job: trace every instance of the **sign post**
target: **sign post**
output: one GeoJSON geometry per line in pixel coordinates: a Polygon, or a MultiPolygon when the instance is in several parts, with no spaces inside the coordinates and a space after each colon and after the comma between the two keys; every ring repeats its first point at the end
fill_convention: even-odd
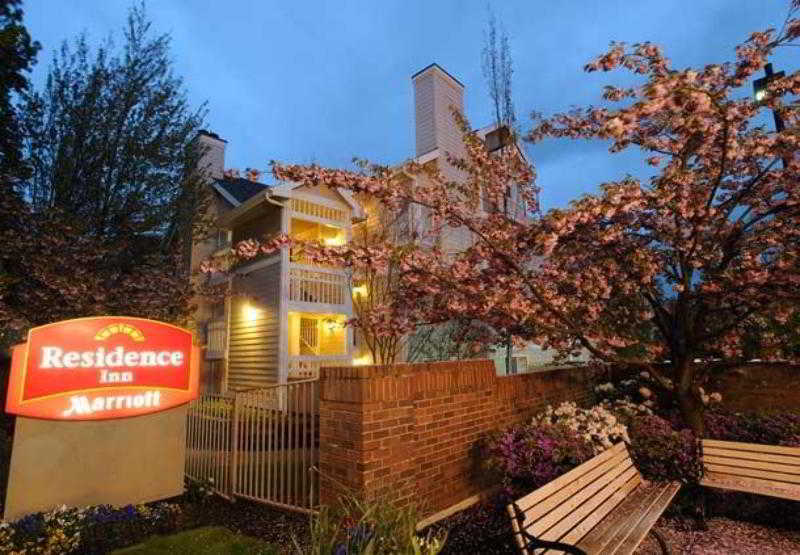
{"type": "Polygon", "coordinates": [[[150,501],[182,494],[185,453],[185,403],[197,397],[200,359],[190,331],[157,321],[126,317],[99,317],[70,320],[31,329],[25,344],[14,347],[6,406],[6,411],[17,415],[4,516],[6,521],[63,504],[77,506],[107,503],[117,505],[150,501]]]}

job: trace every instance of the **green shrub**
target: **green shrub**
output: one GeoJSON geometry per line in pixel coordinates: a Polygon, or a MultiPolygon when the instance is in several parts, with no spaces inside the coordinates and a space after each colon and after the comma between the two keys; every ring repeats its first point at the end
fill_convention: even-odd
{"type": "Polygon", "coordinates": [[[436,533],[418,534],[415,527],[420,517],[414,508],[398,508],[391,503],[378,501],[364,502],[353,496],[347,495],[341,497],[336,507],[322,507],[319,513],[312,518],[311,533],[312,546],[304,550],[296,544],[297,551],[310,555],[371,555],[386,554],[435,555],[441,551],[446,539],[446,533],[436,533]]]}

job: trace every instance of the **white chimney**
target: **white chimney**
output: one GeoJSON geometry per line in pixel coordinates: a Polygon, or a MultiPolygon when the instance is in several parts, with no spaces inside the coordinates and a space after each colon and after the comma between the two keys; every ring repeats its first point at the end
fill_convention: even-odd
{"type": "Polygon", "coordinates": [[[454,120],[451,111],[451,105],[464,114],[464,86],[456,79],[439,66],[433,63],[412,76],[414,88],[416,143],[416,156],[420,156],[438,148],[451,153],[459,153],[463,148],[461,133],[454,120]]]}
{"type": "Polygon", "coordinates": [[[202,152],[198,165],[199,169],[205,172],[208,177],[212,179],[222,179],[225,166],[225,150],[227,141],[221,138],[215,133],[204,130],[200,130],[196,138],[202,150],[202,152]]]}

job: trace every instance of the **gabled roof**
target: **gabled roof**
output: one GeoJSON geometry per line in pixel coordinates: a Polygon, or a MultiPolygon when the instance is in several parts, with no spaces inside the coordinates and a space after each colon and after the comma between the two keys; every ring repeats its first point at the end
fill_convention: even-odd
{"type": "Polygon", "coordinates": [[[218,179],[214,181],[213,186],[231,205],[236,206],[245,202],[258,193],[263,191],[270,186],[243,178],[228,178],[226,179],[218,179]]]}

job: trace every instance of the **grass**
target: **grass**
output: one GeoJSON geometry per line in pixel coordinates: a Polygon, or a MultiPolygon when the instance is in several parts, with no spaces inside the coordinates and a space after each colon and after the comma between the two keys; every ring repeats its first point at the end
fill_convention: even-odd
{"type": "Polygon", "coordinates": [[[275,547],[257,539],[237,534],[223,527],[204,527],[178,533],[168,536],[155,536],[142,543],[126,548],[114,551],[111,555],[149,555],[164,554],[187,555],[248,555],[252,554],[267,555],[277,555],[278,551],[275,547]]]}

